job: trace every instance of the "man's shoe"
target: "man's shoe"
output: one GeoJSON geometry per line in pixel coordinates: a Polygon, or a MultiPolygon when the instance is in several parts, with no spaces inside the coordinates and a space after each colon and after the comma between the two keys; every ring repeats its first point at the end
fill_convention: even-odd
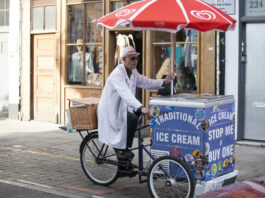
{"type": "Polygon", "coordinates": [[[132,159],[134,157],[134,153],[130,150],[126,149],[115,149],[115,151],[118,157],[118,159],[132,159]]]}

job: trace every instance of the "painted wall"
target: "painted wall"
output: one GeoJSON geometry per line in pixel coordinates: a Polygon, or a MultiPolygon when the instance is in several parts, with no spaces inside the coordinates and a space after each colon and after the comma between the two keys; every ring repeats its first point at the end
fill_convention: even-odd
{"type": "Polygon", "coordinates": [[[30,31],[30,15],[31,1],[27,0],[21,0],[21,13],[22,18],[21,25],[21,37],[21,52],[23,52],[21,55],[21,74],[20,78],[21,84],[21,119],[25,121],[31,120],[30,119],[30,103],[31,101],[30,96],[31,92],[30,88],[31,86],[30,81],[31,79],[30,74],[31,58],[30,60],[31,55],[30,50],[31,41],[30,40],[31,36],[30,31]]]}
{"type": "MultiPolygon", "coordinates": [[[[234,0],[236,1],[235,6],[235,15],[229,15],[232,17],[237,20],[237,24],[235,30],[226,32],[225,47],[226,45],[225,52],[226,61],[225,70],[225,95],[234,95],[236,102],[236,106],[235,110],[237,113],[238,107],[238,88],[239,76],[238,78],[239,72],[239,59],[238,61],[239,53],[239,31],[238,27],[239,17],[239,0],[234,0]]],[[[237,125],[237,115],[236,117],[236,127],[237,125]]]]}
{"type": "Polygon", "coordinates": [[[8,49],[9,58],[8,77],[9,93],[8,106],[9,118],[19,119],[18,118],[19,94],[19,78],[20,56],[20,4],[20,0],[10,0],[10,22],[9,28],[10,30],[8,38],[8,44],[9,42],[8,49]]]}
{"type": "Polygon", "coordinates": [[[0,28],[0,109],[1,115],[5,115],[7,113],[8,107],[8,28],[5,28],[5,30],[2,29],[4,28],[0,28]]]}

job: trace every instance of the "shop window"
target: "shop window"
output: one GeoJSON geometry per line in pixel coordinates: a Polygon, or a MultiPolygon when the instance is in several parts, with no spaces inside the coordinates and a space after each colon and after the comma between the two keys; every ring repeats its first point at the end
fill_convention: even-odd
{"type": "MultiPolygon", "coordinates": [[[[190,30],[182,30],[175,34],[175,54],[173,54],[174,66],[175,64],[176,79],[175,88],[177,92],[192,92],[197,90],[197,44],[198,46],[197,39],[197,32],[190,30]]],[[[154,32],[153,44],[154,50],[154,68],[152,68],[152,78],[156,78],[159,79],[164,78],[167,73],[170,72],[171,54],[171,50],[170,33],[164,32],[154,32]]]]}
{"type": "Polygon", "coordinates": [[[9,0],[1,0],[0,3],[0,26],[9,26],[9,0]]]}
{"type": "Polygon", "coordinates": [[[125,2],[119,1],[121,2],[112,2],[112,11],[114,11],[125,6],[126,4],[126,2],[125,2]]]}
{"type": "Polygon", "coordinates": [[[137,2],[138,1],[132,0],[134,1],[122,0],[118,1],[120,0],[112,0],[111,5],[112,8],[111,11],[114,11],[127,5],[130,4],[137,2]]]}
{"type": "Polygon", "coordinates": [[[32,31],[36,32],[41,31],[55,31],[56,29],[56,6],[54,5],[50,5],[52,6],[43,6],[33,7],[32,12],[33,12],[32,31]]]}
{"type": "Polygon", "coordinates": [[[78,4],[71,5],[67,5],[68,16],[67,21],[68,25],[67,30],[67,84],[79,85],[98,86],[102,86],[102,73],[103,41],[103,27],[96,24],[95,20],[100,18],[102,15],[102,5],[101,1],[93,1],[93,2],[78,4]]]}

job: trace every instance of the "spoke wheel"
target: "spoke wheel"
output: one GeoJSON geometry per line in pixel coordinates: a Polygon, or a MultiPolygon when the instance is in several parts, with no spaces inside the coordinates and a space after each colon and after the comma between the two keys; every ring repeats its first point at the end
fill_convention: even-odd
{"type": "Polygon", "coordinates": [[[80,157],[82,168],[88,178],[93,182],[97,184],[104,185],[109,185],[116,181],[118,177],[118,163],[117,156],[113,148],[100,142],[98,139],[98,135],[99,134],[95,133],[86,137],[83,141],[80,147],[80,157]]]}
{"type": "Polygon", "coordinates": [[[189,168],[180,160],[175,157],[171,156],[163,156],[154,161],[151,166],[148,173],[148,187],[149,191],[154,198],[192,198],[194,193],[195,186],[193,177],[189,168]]]}

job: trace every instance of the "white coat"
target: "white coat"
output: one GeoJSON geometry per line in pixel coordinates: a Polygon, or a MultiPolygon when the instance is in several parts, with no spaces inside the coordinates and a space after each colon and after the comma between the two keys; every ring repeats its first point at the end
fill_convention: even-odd
{"type": "Polygon", "coordinates": [[[113,71],[108,78],[101,96],[97,111],[98,113],[98,132],[100,141],[115,148],[122,149],[126,149],[127,133],[127,111],[132,112],[142,106],[144,106],[135,98],[136,87],[152,89],[157,89],[161,87],[163,83],[163,80],[158,80],[150,79],[138,73],[137,69],[131,70],[133,71],[129,79],[124,65],[120,63],[113,71]]]}

